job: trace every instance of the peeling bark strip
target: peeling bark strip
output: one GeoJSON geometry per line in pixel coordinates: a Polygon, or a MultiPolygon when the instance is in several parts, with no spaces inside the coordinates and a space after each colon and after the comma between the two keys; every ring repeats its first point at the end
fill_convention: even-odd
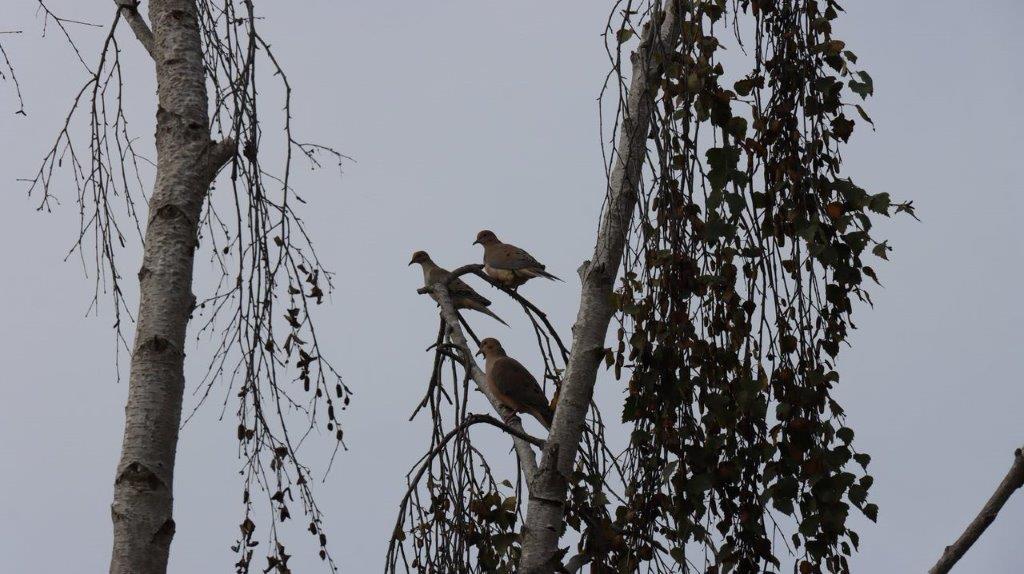
{"type": "Polygon", "coordinates": [[[1024,447],[1015,451],[1013,465],[978,515],[968,526],[962,535],[951,545],[946,547],[938,562],[929,572],[929,574],[944,574],[950,571],[995,519],[1001,509],[1015,491],[1024,487],[1024,447]]]}
{"type": "Polygon", "coordinates": [[[564,511],[568,478],[573,469],[603,352],[607,330],[614,311],[611,296],[636,199],[656,89],[651,80],[655,54],[676,43],[680,35],[679,4],[678,0],[669,0],[669,9],[654,12],[632,57],[632,72],[622,131],[616,147],[616,159],[608,184],[608,200],[598,233],[592,261],[583,264],[579,271],[582,282],[581,302],[573,332],[573,343],[550,433],[530,495],[522,537],[522,550],[519,572],[526,574],[547,574],[561,567],[557,543],[564,528],[564,511]]]}
{"type": "MultiPolygon", "coordinates": [[[[212,143],[209,138],[208,105],[196,3],[192,0],[150,0],[149,15],[152,26],[152,47],[158,83],[158,103],[156,135],[157,171],[155,186],[151,195],[142,266],[139,273],[140,297],[137,327],[131,363],[122,452],[116,475],[112,511],[114,535],[110,572],[114,574],[146,574],[166,572],[170,544],[175,528],[172,516],[173,473],[184,386],[183,368],[185,335],[193,300],[192,292],[193,256],[197,241],[198,223],[206,194],[217,170],[234,154],[234,142],[212,143]]],[[[131,16],[144,25],[138,12],[131,16]]]]}

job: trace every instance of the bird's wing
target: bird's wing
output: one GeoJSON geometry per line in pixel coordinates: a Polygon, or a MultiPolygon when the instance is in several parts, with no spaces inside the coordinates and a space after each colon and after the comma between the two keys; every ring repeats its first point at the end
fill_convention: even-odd
{"type": "MultiPolygon", "coordinates": [[[[474,301],[485,307],[492,303],[477,292],[460,278],[455,278],[449,285],[449,291],[452,297],[457,299],[462,298],[474,301]]],[[[444,281],[449,272],[445,268],[435,267],[430,271],[427,279],[428,287],[436,283],[444,281]]]]}
{"type": "Polygon", "coordinates": [[[546,398],[536,379],[526,368],[513,358],[507,357],[502,357],[495,360],[490,373],[492,380],[502,394],[506,395],[527,409],[548,409],[548,404],[546,398]]]}
{"type": "Polygon", "coordinates": [[[454,296],[469,299],[478,303],[486,307],[490,305],[491,301],[481,295],[469,285],[457,277],[450,285],[450,290],[454,296]]]}
{"type": "Polygon", "coordinates": [[[494,246],[485,263],[499,269],[512,270],[535,269],[544,269],[544,265],[539,262],[526,251],[513,245],[505,244],[494,246]]]}

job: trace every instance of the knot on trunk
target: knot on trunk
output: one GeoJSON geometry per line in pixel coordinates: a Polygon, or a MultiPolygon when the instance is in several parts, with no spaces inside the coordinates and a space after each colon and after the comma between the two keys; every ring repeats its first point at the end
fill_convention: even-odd
{"type": "MultiPolygon", "coordinates": [[[[116,484],[128,483],[142,490],[153,491],[166,487],[165,483],[152,470],[142,463],[136,461],[129,464],[120,472],[115,481],[116,484]]],[[[171,525],[173,535],[173,521],[171,525]]]]}
{"type": "Polygon", "coordinates": [[[153,542],[161,544],[168,544],[175,534],[176,526],[174,520],[169,517],[153,535],[153,542]]]}
{"type": "Polygon", "coordinates": [[[172,219],[176,217],[182,217],[187,218],[185,211],[177,205],[171,203],[167,203],[158,207],[154,212],[154,216],[157,218],[166,219],[172,219]]]}
{"type": "Polygon", "coordinates": [[[157,334],[142,341],[139,346],[139,350],[146,351],[151,351],[157,353],[163,353],[173,349],[173,346],[169,340],[157,334]]]}

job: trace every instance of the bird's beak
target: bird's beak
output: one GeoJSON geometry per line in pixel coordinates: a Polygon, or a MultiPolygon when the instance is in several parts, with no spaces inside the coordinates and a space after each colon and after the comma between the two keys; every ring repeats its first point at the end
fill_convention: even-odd
{"type": "Polygon", "coordinates": [[[474,354],[477,356],[483,356],[483,351],[484,350],[480,349],[474,354]]]}
{"type": "Polygon", "coordinates": [[[479,244],[480,244],[480,241],[479,240],[475,240],[473,243],[474,245],[479,244]]]}
{"type": "Polygon", "coordinates": [[[407,266],[411,266],[414,262],[415,264],[415,260],[411,260],[408,264],[407,266]]]}

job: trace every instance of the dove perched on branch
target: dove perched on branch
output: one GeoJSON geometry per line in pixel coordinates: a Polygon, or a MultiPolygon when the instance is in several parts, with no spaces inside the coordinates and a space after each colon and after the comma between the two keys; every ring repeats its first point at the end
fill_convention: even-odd
{"type": "Polygon", "coordinates": [[[550,429],[554,414],[539,384],[532,374],[520,363],[506,354],[499,341],[493,338],[486,338],[481,341],[478,353],[485,357],[485,381],[496,398],[513,412],[530,414],[538,420],[546,429],[550,429]]]}
{"type": "Polygon", "coordinates": [[[515,289],[530,279],[537,277],[542,277],[552,280],[563,280],[547,272],[544,265],[539,262],[526,251],[510,244],[502,243],[491,230],[484,230],[479,232],[474,243],[482,245],[484,249],[484,271],[493,278],[508,287],[515,289]]]}
{"type": "MultiPolygon", "coordinates": [[[[459,278],[455,278],[448,285],[449,292],[455,309],[470,309],[487,315],[507,326],[508,324],[488,308],[492,303],[459,278]]],[[[413,255],[409,265],[419,263],[423,271],[425,287],[430,287],[438,283],[444,282],[448,275],[449,271],[436,265],[425,251],[417,251],[413,255]]]]}

